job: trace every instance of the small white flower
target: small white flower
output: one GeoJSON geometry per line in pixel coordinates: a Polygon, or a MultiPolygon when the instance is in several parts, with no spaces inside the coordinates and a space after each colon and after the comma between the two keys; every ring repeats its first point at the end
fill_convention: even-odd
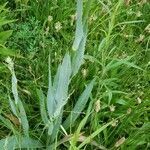
{"type": "Polygon", "coordinates": [[[62,29],[62,24],[58,21],[59,22],[55,23],[55,27],[57,33],[58,32],[62,29]]]}
{"type": "Polygon", "coordinates": [[[82,71],[81,71],[84,78],[86,78],[87,74],[87,69],[82,69],[82,71]]]}
{"type": "Polygon", "coordinates": [[[130,107],[127,111],[127,114],[130,114],[132,110],[130,107]]]}
{"type": "Polygon", "coordinates": [[[132,15],[134,13],[132,9],[128,9],[130,10],[128,11],[127,12],[128,15],[132,15]]]}
{"type": "Polygon", "coordinates": [[[45,34],[48,35],[49,31],[49,25],[46,29],[45,34]]]}
{"type": "Polygon", "coordinates": [[[91,23],[96,20],[97,20],[97,16],[94,14],[95,15],[91,15],[89,19],[90,23],[91,23]]]}
{"type": "Polygon", "coordinates": [[[113,118],[113,123],[111,125],[114,127],[116,127],[118,123],[118,120],[117,120],[113,118]]]}
{"type": "Polygon", "coordinates": [[[142,15],[142,14],[139,10],[136,14],[137,17],[141,17],[142,15]]]}
{"type": "Polygon", "coordinates": [[[146,32],[150,33],[150,24],[148,24],[145,29],[146,32]]]}
{"type": "Polygon", "coordinates": [[[95,111],[98,113],[100,110],[101,109],[100,100],[97,100],[95,103],[95,111]]]}
{"type": "Polygon", "coordinates": [[[50,23],[53,19],[53,17],[49,15],[48,18],[48,22],[50,23]]]}
{"type": "Polygon", "coordinates": [[[74,22],[77,18],[77,14],[72,15],[70,16],[71,18],[71,25],[72,27],[74,22]]]}
{"type": "Polygon", "coordinates": [[[144,35],[140,34],[139,38],[134,41],[138,43],[143,41],[145,37],[144,35]]]}
{"type": "Polygon", "coordinates": [[[110,106],[109,107],[111,112],[114,112],[115,111],[115,107],[116,106],[112,105],[110,106]]]}
{"type": "Polygon", "coordinates": [[[137,99],[137,103],[140,104],[141,104],[142,100],[138,97],[137,99]]]}
{"type": "Polygon", "coordinates": [[[12,59],[9,57],[8,56],[5,60],[8,64],[12,63],[12,59]]]}

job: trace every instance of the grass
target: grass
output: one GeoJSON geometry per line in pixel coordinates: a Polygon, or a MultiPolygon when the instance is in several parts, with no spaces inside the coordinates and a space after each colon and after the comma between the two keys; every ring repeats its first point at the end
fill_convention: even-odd
{"type": "Polygon", "coordinates": [[[150,84],[150,51],[149,47],[150,33],[149,16],[150,3],[143,0],[139,1],[93,0],[88,0],[84,1],[78,0],[76,2],[64,0],[65,1],[47,1],[25,0],[8,2],[4,0],[0,3],[0,72],[0,97],[1,101],[0,118],[0,148],[5,149],[63,149],[76,150],[85,149],[89,150],[96,149],[119,149],[123,150],[130,149],[149,149],[150,137],[148,133],[150,130],[149,114],[150,108],[149,102],[150,84]]]}

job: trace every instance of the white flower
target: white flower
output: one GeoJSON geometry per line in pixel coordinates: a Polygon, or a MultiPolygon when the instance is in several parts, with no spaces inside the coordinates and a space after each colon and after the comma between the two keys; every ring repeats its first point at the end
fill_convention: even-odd
{"type": "Polygon", "coordinates": [[[146,32],[150,33],[150,24],[148,24],[145,29],[146,32]]]}
{"type": "Polygon", "coordinates": [[[62,24],[58,21],[59,22],[55,23],[55,26],[56,32],[60,31],[62,28],[62,24]]]}
{"type": "Polygon", "coordinates": [[[130,107],[127,111],[127,114],[130,114],[132,110],[130,107]]]}
{"type": "Polygon", "coordinates": [[[143,41],[145,37],[144,35],[140,34],[139,38],[134,41],[138,43],[143,41]]]}
{"type": "Polygon", "coordinates": [[[77,14],[72,15],[70,16],[71,18],[71,26],[72,26],[74,22],[77,18],[77,14]]]}
{"type": "Polygon", "coordinates": [[[49,25],[46,29],[45,34],[48,35],[49,31],[49,25]]]}
{"type": "Polygon", "coordinates": [[[53,17],[49,15],[48,18],[48,22],[50,23],[53,19],[53,17]]]}
{"type": "Polygon", "coordinates": [[[137,99],[137,103],[140,104],[141,104],[142,100],[138,97],[137,99]]]}
{"type": "Polygon", "coordinates": [[[95,103],[95,111],[98,112],[99,112],[101,108],[100,101],[101,100],[97,100],[95,103]]]}
{"type": "Polygon", "coordinates": [[[113,121],[111,125],[114,127],[116,127],[118,123],[118,120],[115,120],[113,117],[113,121]]]}
{"type": "Polygon", "coordinates": [[[139,10],[136,14],[137,17],[141,17],[142,15],[142,14],[139,10]]]}
{"type": "Polygon", "coordinates": [[[94,22],[93,21],[97,20],[97,16],[95,15],[91,15],[89,19],[90,23],[94,22]]]}
{"type": "Polygon", "coordinates": [[[115,111],[115,107],[116,106],[112,105],[110,106],[109,107],[111,112],[114,112],[115,111]]]}
{"type": "Polygon", "coordinates": [[[86,78],[87,74],[87,69],[82,69],[82,71],[81,71],[84,78],[86,78]]]}

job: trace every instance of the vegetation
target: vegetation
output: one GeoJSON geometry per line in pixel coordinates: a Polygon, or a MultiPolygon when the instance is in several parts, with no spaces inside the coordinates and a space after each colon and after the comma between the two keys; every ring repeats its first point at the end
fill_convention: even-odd
{"type": "Polygon", "coordinates": [[[22,149],[61,150],[78,150],[85,149],[89,150],[98,149],[106,150],[107,149],[136,150],[140,149],[147,150],[150,148],[150,113],[150,43],[150,3],[146,0],[135,1],[125,0],[80,0],[72,1],[66,0],[62,1],[58,0],[13,0],[10,2],[3,0],[0,3],[0,63],[0,101],[1,105],[0,112],[0,146],[2,150],[22,149]]]}

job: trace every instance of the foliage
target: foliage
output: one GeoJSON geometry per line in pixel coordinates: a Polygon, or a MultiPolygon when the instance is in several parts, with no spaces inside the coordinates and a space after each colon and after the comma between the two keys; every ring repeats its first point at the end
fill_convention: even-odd
{"type": "Polygon", "coordinates": [[[150,50],[149,45],[150,37],[149,12],[150,4],[143,0],[139,1],[109,0],[90,0],[84,1],[78,0],[75,2],[66,0],[62,1],[38,0],[20,0],[7,3],[7,7],[10,7],[9,11],[3,6],[0,7],[2,10],[0,14],[4,20],[5,24],[0,28],[0,41],[4,48],[8,47],[9,51],[1,51],[0,58],[2,60],[9,56],[6,61],[0,64],[1,77],[0,82],[1,86],[0,91],[0,97],[2,106],[0,110],[0,125],[1,129],[0,134],[1,139],[0,142],[1,147],[21,149],[67,149],[71,150],[88,149],[120,149],[124,150],[129,149],[149,149],[149,145],[150,137],[147,133],[149,132],[149,107],[150,91],[149,87],[150,81],[150,50]],[[14,49],[19,50],[19,55],[16,55],[14,49]],[[5,18],[13,18],[17,21],[8,20],[5,18]],[[10,85],[10,77],[12,84],[10,85]]]}

